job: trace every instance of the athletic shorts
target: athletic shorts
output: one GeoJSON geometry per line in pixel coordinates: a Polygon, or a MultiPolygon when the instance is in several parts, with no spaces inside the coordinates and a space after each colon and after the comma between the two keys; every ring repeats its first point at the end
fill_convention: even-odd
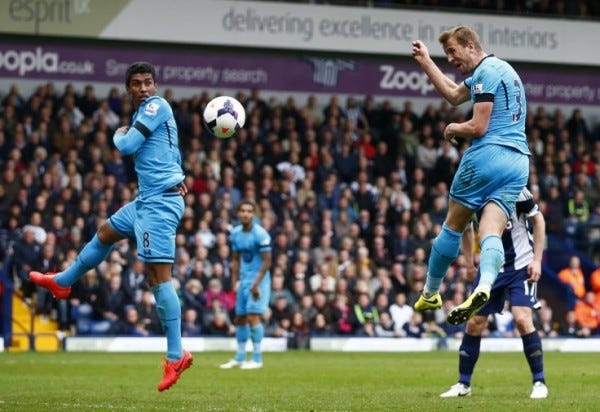
{"type": "Polygon", "coordinates": [[[465,151],[452,183],[450,191],[450,199],[474,211],[478,211],[491,201],[499,205],[509,219],[514,209],[519,195],[527,183],[529,172],[529,156],[523,154],[515,149],[500,145],[490,144],[471,147],[465,151]]]}
{"type": "Polygon", "coordinates": [[[248,314],[264,314],[267,310],[270,297],[271,284],[269,275],[266,274],[259,285],[259,291],[260,295],[258,299],[254,299],[251,292],[252,283],[240,283],[237,293],[236,301],[235,314],[238,316],[244,316],[248,314]]]}
{"type": "Polygon", "coordinates": [[[176,232],[184,210],[184,199],[177,191],[168,191],[145,198],[139,197],[121,208],[107,220],[113,230],[129,238],[135,237],[137,246],[138,259],[145,262],[156,263],[173,263],[175,259],[175,242],[176,232]]]}
{"type": "MultiPolygon", "coordinates": [[[[539,303],[537,297],[537,283],[531,283],[526,280],[528,279],[527,266],[525,268],[513,271],[500,272],[491,290],[490,299],[477,313],[477,315],[486,316],[493,313],[501,313],[503,309],[505,301],[508,300],[512,306],[520,306],[535,309],[539,309],[539,303]]],[[[479,274],[476,283],[476,285],[479,281],[479,274]]]]}

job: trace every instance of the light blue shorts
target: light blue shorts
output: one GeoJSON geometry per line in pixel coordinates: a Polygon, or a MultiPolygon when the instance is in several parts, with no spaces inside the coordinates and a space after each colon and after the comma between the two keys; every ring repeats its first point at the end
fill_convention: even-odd
{"type": "Polygon", "coordinates": [[[184,211],[184,199],[178,192],[164,192],[145,198],[138,197],[134,200],[121,208],[109,218],[108,222],[112,229],[125,236],[131,238],[135,237],[137,246],[138,259],[145,262],[158,263],[173,263],[175,259],[175,242],[176,232],[184,211]]]}
{"type": "Polygon", "coordinates": [[[450,191],[450,199],[474,211],[478,211],[491,201],[499,205],[509,218],[515,207],[518,196],[527,183],[529,172],[529,156],[507,146],[490,144],[471,147],[465,151],[452,183],[450,191]]]}
{"type": "Polygon", "coordinates": [[[254,299],[251,292],[252,283],[240,283],[237,293],[235,312],[236,316],[244,316],[248,314],[258,314],[262,315],[266,312],[270,298],[271,283],[269,274],[266,274],[259,285],[259,291],[260,295],[258,299],[254,299]]]}

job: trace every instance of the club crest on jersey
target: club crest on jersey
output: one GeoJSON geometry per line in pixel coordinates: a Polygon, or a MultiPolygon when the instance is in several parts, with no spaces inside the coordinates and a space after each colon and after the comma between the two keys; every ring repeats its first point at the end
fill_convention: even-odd
{"type": "Polygon", "coordinates": [[[474,94],[479,94],[483,93],[483,85],[482,83],[472,84],[472,90],[474,94]]]}
{"type": "Polygon", "coordinates": [[[144,110],[144,113],[150,116],[155,116],[157,113],[160,106],[156,103],[155,102],[151,102],[147,104],[144,110]]]}
{"type": "Polygon", "coordinates": [[[253,259],[253,253],[250,251],[242,251],[241,254],[242,258],[245,263],[251,263],[253,259]]]}

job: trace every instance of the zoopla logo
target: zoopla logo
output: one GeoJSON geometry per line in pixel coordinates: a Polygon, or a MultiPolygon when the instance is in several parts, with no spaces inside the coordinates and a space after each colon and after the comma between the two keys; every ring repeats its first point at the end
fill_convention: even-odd
{"type": "Polygon", "coordinates": [[[31,72],[46,73],[57,73],[71,75],[94,75],[95,71],[95,65],[93,61],[89,60],[78,60],[73,61],[67,60],[61,60],[59,53],[53,52],[45,52],[42,47],[38,47],[33,50],[23,50],[19,51],[15,50],[0,51],[0,70],[4,68],[7,72],[17,72],[21,77],[31,72]]]}
{"type": "Polygon", "coordinates": [[[44,53],[42,47],[38,47],[33,51],[24,51],[8,50],[0,53],[0,69],[4,68],[8,71],[17,71],[21,77],[22,76],[29,72],[35,71],[42,72],[48,72],[52,73],[58,70],[59,57],[57,53],[52,53],[48,52],[44,53]]]}
{"type": "MultiPolygon", "coordinates": [[[[425,73],[414,71],[409,72],[402,70],[396,70],[392,65],[382,65],[379,70],[383,72],[383,76],[380,81],[380,87],[385,90],[405,90],[418,91],[421,95],[425,95],[434,90],[434,87],[425,73]]],[[[450,79],[454,80],[454,75],[445,73],[450,79]]]]}

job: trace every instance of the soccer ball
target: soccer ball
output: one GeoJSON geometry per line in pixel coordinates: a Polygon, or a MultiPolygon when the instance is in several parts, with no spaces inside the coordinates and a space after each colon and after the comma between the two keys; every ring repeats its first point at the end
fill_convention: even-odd
{"type": "Polygon", "coordinates": [[[203,118],[206,126],[211,133],[217,137],[222,138],[230,138],[244,125],[246,116],[244,108],[239,101],[232,97],[228,96],[220,96],[211,100],[207,105],[203,113],[203,118]]]}

